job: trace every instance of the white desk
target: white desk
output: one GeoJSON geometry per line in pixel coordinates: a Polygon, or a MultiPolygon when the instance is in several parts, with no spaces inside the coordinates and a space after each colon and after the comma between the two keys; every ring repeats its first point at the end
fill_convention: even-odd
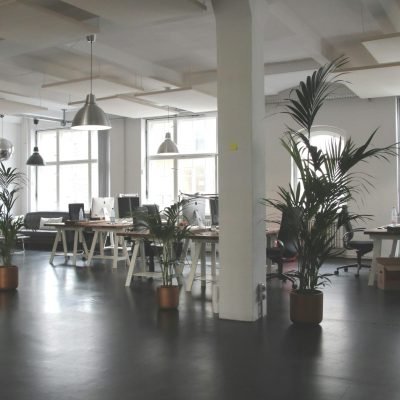
{"type": "Polygon", "coordinates": [[[129,265],[129,258],[123,235],[127,230],[132,227],[132,223],[126,222],[117,222],[115,223],[103,221],[90,221],[86,222],[80,222],[79,225],[87,229],[91,229],[94,233],[94,234],[90,250],[88,256],[88,261],[89,265],[93,258],[106,260],[108,259],[113,261],[112,268],[117,268],[118,261],[123,260],[129,265]],[[104,250],[105,237],[109,232],[113,246],[111,247],[112,251],[112,255],[105,255],[104,250]],[[99,242],[100,254],[98,255],[94,255],[95,248],[97,242],[99,242]],[[119,256],[119,248],[122,248],[122,256],[119,256]]]}
{"type": "MultiPolygon", "coordinates": [[[[201,262],[201,267],[200,280],[203,287],[206,283],[205,247],[207,243],[211,243],[211,275],[213,308],[214,312],[218,312],[218,292],[216,266],[217,261],[216,252],[216,246],[219,240],[219,232],[207,230],[195,230],[191,232],[189,236],[185,239],[180,259],[176,269],[176,276],[179,283],[182,281],[183,271],[186,256],[191,240],[194,244],[194,252],[192,256],[191,264],[189,274],[185,286],[186,291],[191,291],[195,279],[199,259],[201,262]]],[[[146,271],[146,267],[144,245],[144,240],[153,238],[147,231],[130,231],[132,232],[119,233],[116,235],[122,235],[131,238],[135,243],[134,249],[130,261],[125,286],[130,286],[133,277],[138,276],[151,277],[160,276],[160,273],[146,271]],[[141,261],[139,265],[136,263],[139,253],[141,257],[141,261]]],[[[267,245],[271,246],[273,238],[275,238],[278,232],[277,228],[266,231],[267,245]]]]}
{"type": "Polygon", "coordinates": [[[54,257],[56,253],[57,247],[59,242],[62,242],[63,246],[63,251],[66,262],[69,256],[67,245],[65,231],[74,231],[74,239],[72,257],[72,264],[76,265],[78,242],[79,241],[82,245],[85,256],[87,257],[88,253],[88,249],[84,237],[83,233],[84,227],[78,224],[67,224],[62,222],[60,223],[48,223],[44,225],[56,229],[56,236],[54,241],[50,258],[49,263],[53,264],[54,257]]]}
{"type": "Polygon", "coordinates": [[[201,261],[201,272],[200,276],[201,284],[204,288],[207,280],[206,272],[205,253],[207,243],[211,243],[211,279],[210,279],[212,286],[212,304],[214,313],[218,313],[218,289],[216,267],[216,246],[219,241],[219,232],[207,230],[205,231],[193,232],[186,240],[184,246],[185,253],[183,254],[186,255],[190,239],[194,245],[194,254],[192,254],[191,265],[185,288],[187,292],[192,290],[193,281],[194,282],[199,259],[201,261]]]}
{"type": "MultiPolygon", "coordinates": [[[[21,243],[21,249],[19,249],[15,248],[12,252],[12,254],[24,254],[25,252],[25,245],[24,240],[30,238],[30,236],[25,235],[21,234],[17,234],[16,237],[15,242],[16,246],[18,243],[21,243]]],[[[4,236],[0,235],[0,242],[3,241],[4,241],[4,236]]]]}
{"type": "Polygon", "coordinates": [[[389,257],[394,257],[396,252],[397,243],[400,239],[400,232],[388,232],[388,230],[384,228],[375,228],[373,229],[368,229],[363,232],[366,234],[373,240],[373,256],[369,276],[368,285],[373,286],[375,282],[377,271],[377,258],[381,256],[382,246],[382,240],[392,240],[392,245],[389,257]]]}

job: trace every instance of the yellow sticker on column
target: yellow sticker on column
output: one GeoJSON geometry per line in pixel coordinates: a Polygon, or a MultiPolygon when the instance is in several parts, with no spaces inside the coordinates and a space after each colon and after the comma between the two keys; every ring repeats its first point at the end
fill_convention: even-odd
{"type": "Polygon", "coordinates": [[[238,151],[238,144],[236,143],[230,143],[229,146],[229,150],[232,151],[238,151]]]}

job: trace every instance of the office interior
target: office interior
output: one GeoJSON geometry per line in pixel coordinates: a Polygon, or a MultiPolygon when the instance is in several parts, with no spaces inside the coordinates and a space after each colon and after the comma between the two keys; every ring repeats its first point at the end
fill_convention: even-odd
{"type": "MultiPolygon", "coordinates": [[[[44,2],[8,2],[0,5],[4,21],[13,22],[0,36],[17,42],[15,49],[4,48],[0,67],[1,95],[3,100],[37,107],[27,112],[4,113],[2,136],[14,143],[14,155],[5,165],[16,167],[34,180],[33,169],[24,164],[32,151],[34,139],[33,116],[42,117],[39,129],[59,128],[64,118],[70,122],[79,107],[70,103],[84,98],[84,94],[46,91],[42,86],[50,83],[88,78],[89,56],[85,35],[95,30],[98,38],[94,46],[95,73],[129,85],[145,86],[150,91],[166,92],[172,88],[191,88],[193,96],[204,94],[212,105],[200,111],[189,111],[182,107],[182,115],[216,115],[223,139],[219,143],[220,179],[230,184],[225,197],[245,196],[243,208],[222,199],[219,206],[231,231],[237,233],[237,225],[250,220],[243,238],[227,241],[221,251],[228,263],[247,256],[253,247],[249,238],[260,230],[259,223],[272,214],[257,202],[257,198],[275,196],[277,185],[286,185],[292,177],[291,162],[279,141],[288,121],[280,112],[291,89],[317,67],[341,54],[349,57],[349,72],[344,78],[350,82],[343,85],[326,102],[317,122],[359,142],[378,127],[374,145],[388,145],[398,140],[398,118],[397,97],[400,89],[395,78],[400,56],[397,50],[399,3],[394,0],[335,2],[328,0],[243,1],[239,0],[174,0],[163,4],[153,1],[127,3],[119,2],[111,8],[106,0],[96,2],[67,0],[44,2]],[[216,104],[228,103],[229,93],[225,66],[230,63],[228,72],[240,77],[240,66],[246,71],[252,68],[245,61],[249,45],[255,54],[262,49],[261,63],[250,78],[244,73],[243,81],[233,94],[239,101],[217,111],[216,104]],[[232,168],[223,158],[257,143],[262,144],[258,154],[246,153],[249,169],[232,168]],[[253,99],[262,99],[255,114],[251,112],[252,103],[247,92],[240,96],[240,88],[252,86],[253,99]],[[261,142],[250,135],[253,128],[263,135],[261,142]],[[54,23],[40,25],[47,14],[54,23]],[[17,19],[18,13],[25,16],[29,23],[17,19]],[[37,41],[28,32],[36,32],[41,38],[37,41]],[[217,54],[223,46],[229,54],[217,54]],[[251,42],[251,28],[257,33],[251,42]],[[228,32],[236,39],[229,41],[228,32]],[[235,245],[241,240],[243,247],[235,245]]],[[[138,193],[142,203],[146,203],[146,117],[119,115],[116,106],[110,116],[112,127],[109,133],[108,195],[116,196],[120,193],[138,193]]],[[[231,323],[250,342],[258,319],[255,302],[250,302],[256,284],[266,277],[260,259],[266,253],[262,238],[257,245],[257,256],[251,259],[250,275],[242,265],[235,265],[225,278],[221,318],[208,311],[196,317],[192,330],[204,323],[214,332],[220,328],[228,335],[231,323]],[[247,287],[237,294],[232,292],[244,275],[247,287]],[[249,327],[243,328],[235,321],[247,321],[249,327]]],[[[375,325],[376,319],[382,324],[376,333],[358,346],[373,346],[372,342],[387,332],[384,325],[393,324],[393,332],[399,331],[394,321],[394,305],[398,305],[395,294],[382,300],[382,293],[366,294],[366,275],[362,276],[355,290],[367,304],[377,299],[378,305],[390,304],[379,318],[371,314],[381,312],[377,305],[363,313],[351,287],[355,280],[350,274],[337,283],[334,276],[330,293],[351,299],[350,304],[360,312],[360,319],[342,314],[332,299],[328,301],[335,311],[316,336],[325,335],[330,328],[334,337],[328,336],[325,341],[334,347],[347,320],[351,320],[349,335],[375,325]]],[[[374,227],[389,224],[391,208],[398,205],[398,160],[392,159],[387,162],[372,160],[363,166],[363,172],[373,176],[371,187],[366,197],[351,205],[352,209],[372,216],[362,226],[374,227]]],[[[331,355],[323,360],[323,373],[311,373],[320,386],[316,388],[311,385],[299,398],[354,398],[369,384],[355,370],[362,365],[362,361],[347,364],[348,379],[324,364],[330,361],[339,364],[346,358],[331,355]]],[[[266,314],[261,320],[266,336],[271,325],[271,336],[287,333],[289,344],[294,346],[293,331],[286,331],[290,324],[279,312],[288,310],[285,298],[288,289],[275,282],[267,290],[266,314]]],[[[380,393],[388,392],[393,400],[400,390],[389,369],[398,365],[391,357],[386,365],[387,380],[379,373],[377,384],[371,388],[380,393]]],[[[31,189],[27,187],[16,205],[15,214],[21,215],[33,210],[31,189]]],[[[224,392],[213,377],[209,398],[242,395],[247,391],[242,388],[234,394],[234,383],[224,392]]],[[[268,394],[256,372],[253,378],[244,373],[247,386],[256,385],[255,393],[268,394]]],[[[196,314],[202,307],[186,296],[179,319],[188,312],[196,314]]],[[[159,118],[172,118],[174,106],[164,101],[159,118]]],[[[150,300],[148,290],[134,287],[127,296],[132,303],[143,290],[150,300]]],[[[282,388],[281,393],[274,391],[275,398],[290,398],[294,393],[282,388]]],[[[72,389],[74,398],[84,398],[85,389],[72,389]]],[[[7,388],[10,398],[27,398],[22,388],[19,396],[7,388]]],[[[227,372],[231,382],[241,374],[233,369],[227,372]]],[[[69,268],[63,272],[58,268],[59,274],[75,279],[69,268]]],[[[212,371],[224,382],[216,361],[212,371]]],[[[171,398],[184,398],[176,387],[171,398]]],[[[33,266],[39,266],[37,259],[25,270],[34,273],[33,266]]],[[[47,277],[46,267],[40,265],[40,277],[47,277]]],[[[96,387],[92,392],[113,398],[111,392],[100,393],[96,387]]],[[[301,354],[289,367],[304,361],[301,354]]],[[[205,398],[201,389],[192,398],[205,398]]],[[[145,334],[134,322],[130,328],[145,334]]],[[[299,384],[300,378],[291,371],[290,376],[299,384]]],[[[114,289],[111,284],[106,288],[111,297],[114,289]]],[[[372,377],[376,371],[369,368],[366,375],[372,377]]],[[[128,383],[119,386],[121,396],[128,383]]],[[[256,355],[261,371],[266,368],[256,355]]],[[[207,379],[202,375],[200,382],[207,386],[207,379]]],[[[111,302],[118,308],[119,296],[111,302]]],[[[196,335],[197,344],[201,345],[202,337],[196,335]]],[[[277,371],[285,373],[282,362],[277,371]]],[[[117,89],[111,96],[121,96],[117,89]]],[[[250,348],[250,354],[255,355],[257,350],[250,348]]],[[[339,304],[345,309],[346,303],[341,300],[339,304]]],[[[121,280],[110,280],[116,286],[121,280]]],[[[196,367],[191,364],[191,372],[195,373],[196,367]]],[[[273,360],[280,360],[278,351],[273,360]]],[[[252,361],[245,357],[245,366],[252,361]]],[[[263,352],[269,352],[264,342],[263,352]]],[[[46,257],[38,258],[46,264],[46,257]]],[[[83,336],[84,329],[76,329],[83,336]]]]}

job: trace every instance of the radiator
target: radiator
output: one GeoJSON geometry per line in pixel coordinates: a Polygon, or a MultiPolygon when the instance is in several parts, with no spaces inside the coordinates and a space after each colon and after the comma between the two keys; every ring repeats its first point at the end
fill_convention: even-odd
{"type": "Polygon", "coordinates": [[[335,235],[334,242],[334,248],[339,249],[344,249],[343,242],[343,236],[345,232],[343,227],[340,227],[337,231],[336,228],[336,226],[332,226],[331,229],[334,231],[336,230],[335,235]]]}

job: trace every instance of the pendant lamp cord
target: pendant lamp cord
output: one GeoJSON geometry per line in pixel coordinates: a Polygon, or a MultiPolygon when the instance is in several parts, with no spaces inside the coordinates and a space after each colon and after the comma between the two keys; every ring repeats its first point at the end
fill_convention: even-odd
{"type": "Polygon", "coordinates": [[[96,38],[95,34],[91,34],[86,37],[87,41],[90,42],[90,93],[92,96],[92,89],[93,63],[93,42],[94,42],[96,38]]]}
{"type": "Polygon", "coordinates": [[[3,121],[4,115],[2,114],[0,114],[1,122],[1,129],[2,139],[3,137],[3,121]]]}
{"type": "Polygon", "coordinates": [[[39,121],[38,119],[34,119],[35,131],[35,147],[38,147],[37,134],[38,134],[37,127],[39,121]]]}
{"type": "Polygon", "coordinates": [[[93,44],[93,38],[91,35],[90,40],[90,94],[92,94],[92,74],[93,58],[92,54],[93,44]]]}

